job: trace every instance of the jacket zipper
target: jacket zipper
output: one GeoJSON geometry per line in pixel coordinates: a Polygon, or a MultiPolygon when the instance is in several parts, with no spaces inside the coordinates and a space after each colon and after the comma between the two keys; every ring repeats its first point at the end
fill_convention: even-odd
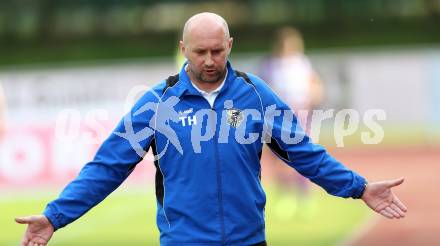
{"type": "MultiPolygon", "coordinates": [[[[214,153],[216,165],[217,183],[217,190],[218,198],[219,212],[221,231],[221,238],[222,242],[221,245],[226,245],[225,227],[224,216],[223,198],[222,193],[222,187],[221,168],[218,148],[217,137],[217,127],[216,125],[217,121],[217,117],[216,117],[214,122],[214,127],[215,131],[214,135],[215,155],[214,153]]],[[[212,107],[211,105],[207,99],[202,96],[202,97],[208,104],[212,112],[216,113],[214,106],[215,106],[215,102],[219,95],[216,96],[212,107]]]]}
{"type": "MultiPolygon", "coordinates": [[[[220,214],[221,226],[222,241],[222,245],[226,245],[225,234],[224,212],[222,190],[221,166],[220,163],[217,139],[217,130],[216,125],[213,126],[215,127],[214,140],[215,148],[215,152],[217,180],[218,198],[220,214]]],[[[216,111],[215,110],[212,106],[211,109],[214,113],[216,111]]],[[[215,122],[214,124],[218,121],[216,116],[215,122]]]]}

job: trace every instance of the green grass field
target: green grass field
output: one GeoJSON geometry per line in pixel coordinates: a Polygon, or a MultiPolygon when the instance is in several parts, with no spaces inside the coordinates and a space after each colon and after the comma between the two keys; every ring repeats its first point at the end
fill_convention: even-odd
{"type": "MultiPolygon", "coordinates": [[[[320,190],[313,190],[309,199],[300,204],[292,194],[287,194],[272,188],[266,188],[268,200],[266,211],[266,225],[268,244],[273,245],[335,245],[360,226],[370,214],[365,206],[360,201],[330,197],[320,190]]],[[[153,191],[141,191],[133,189],[123,188],[118,190],[96,207],[77,221],[55,233],[50,245],[159,245],[158,236],[158,231],[155,224],[155,197],[153,191]]],[[[44,209],[46,203],[55,196],[55,192],[47,192],[43,194],[33,192],[25,194],[2,195],[0,202],[0,226],[2,230],[0,234],[0,246],[17,245],[26,226],[16,224],[13,217],[39,213],[44,209]]]]}

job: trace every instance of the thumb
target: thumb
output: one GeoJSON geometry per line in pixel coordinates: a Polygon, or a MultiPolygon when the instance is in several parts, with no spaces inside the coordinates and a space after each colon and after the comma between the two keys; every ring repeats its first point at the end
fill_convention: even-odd
{"type": "Polygon", "coordinates": [[[31,216],[28,216],[24,217],[19,217],[15,218],[15,221],[20,224],[28,224],[32,222],[33,221],[33,217],[31,216]]]}
{"type": "Polygon", "coordinates": [[[397,186],[403,183],[404,182],[404,178],[402,176],[402,178],[391,180],[387,182],[387,186],[390,188],[397,186]]]}

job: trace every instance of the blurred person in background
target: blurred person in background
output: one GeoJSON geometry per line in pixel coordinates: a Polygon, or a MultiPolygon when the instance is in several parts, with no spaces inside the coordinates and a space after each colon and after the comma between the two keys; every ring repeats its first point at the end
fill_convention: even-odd
{"type": "MultiPolygon", "coordinates": [[[[288,104],[292,108],[300,123],[307,133],[310,133],[310,121],[313,109],[320,104],[322,100],[323,90],[323,85],[318,75],[314,70],[308,58],[304,53],[304,41],[300,32],[295,28],[286,26],[277,30],[272,51],[272,55],[264,59],[260,65],[259,70],[259,76],[268,83],[278,96],[288,104]]],[[[278,207],[276,214],[280,218],[288,219],[295,214],[297,210],[301,210],[300,216],[308,216],[313,214],[314,207],[309,195],[309,182],[302,176],[294,172],[285,171],[285,165],[279,165],[282,161],[265,148],[264,157],[268,169],[273,173],[275,185],[280,189],[292,193],[291,197],[282,196],[275,206],[278,207]]]]}
{"type": "Polygon", "coordinates": [[[321,103],[323,95],[323,85],[318,75],[314,70],[309,59],[304,53],[304,42],[301,33],[296,29],[292,27],[282,27],[276,32],[272,55],[264,59],[259,70],[259,76],[268,83],[281,98],[293,109],[303,128],[308,132],[310,125],[309,118],[313,109],[321,103]]]}

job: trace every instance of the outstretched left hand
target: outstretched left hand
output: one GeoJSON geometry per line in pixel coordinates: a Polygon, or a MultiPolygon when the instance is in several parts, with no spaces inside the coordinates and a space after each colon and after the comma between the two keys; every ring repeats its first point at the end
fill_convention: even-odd
{"type": "Polygon", "coordinates": [[[371,209],[387,218],[392,219],[396,218],[399,219],[405,217],[405,213],[408,211],[406,207],[391,190],[391,188],[399,185],[404,182],[404,177],[399,179],[391,180],[369,183],[366,187],[362,199],[371,209]]]}

